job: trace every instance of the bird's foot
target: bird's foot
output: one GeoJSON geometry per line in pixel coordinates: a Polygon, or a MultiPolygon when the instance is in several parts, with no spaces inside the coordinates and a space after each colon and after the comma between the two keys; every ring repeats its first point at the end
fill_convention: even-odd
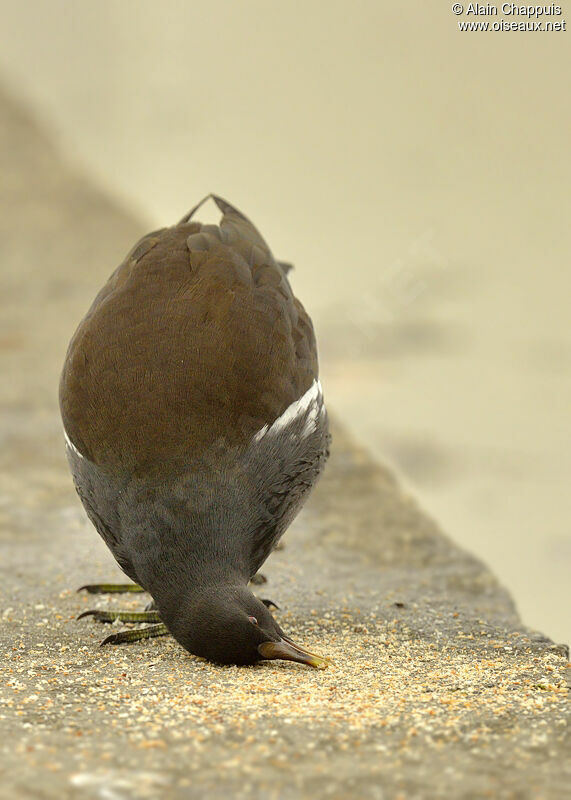
{"type": "Polygon", "coordinates": [[[131,643],[135,641],[167,635],[169,634],[167,627],[162,623],[159,624],[149,625],[143,628],[126,630],[111,635],[105,638],[100,644],[100,646],[108,644],[116,644],[131,643]]]}
{"type": "Polygon", "coordinates": [[[117,620],[129,623],[154,623],[141,628],[125,630],[109,636],[102,641],[100,645],[129,643],[144,639],[166,635],[170,632],[162,622],[158,611],[145,611],[139,612],[117,611],[89,610],[79,615],[78,619],[91,616],[97,621],[103,623],[113,623],[117,620]]]}
{"type": "Polygon", "coordinates": [[[104,623],[114,623],[116,620],[133,623],[157,623],[161,622],[160,614],[156,611],[128,612],[116,611],[88,610],[79,615],[76,619],[80,619],[91,615],[96,621],[104,623]]]}
{"type": "Polygon", "coordinates": [[[77,592],[84,590],[91,594],[102,594],[137,593],[142,593],[145,591],[142,587],[135,583],[121,584],[101,583],[103,584],[90,584],[79,587],[77,592]]]}
{"type": "MultiPolygon", "coordinates": [[[[89,610],[79,615],[78,619],[90,616],[95,620],[102,623],[113,623],[117,620],[128,623],[152,623],[140,628],[124,630],[106,637],[100,645],[129,643],[144,639],[166,635],[170,632],[161,621],[160,615],[152,599],[143,612],[119,611],[89,610]]],[[[142,593],[146,591],[136,583],[120,584],[106,584],[91,584],[80,587],[79,591],[84,590],[91,594],[109,594],[142,593]]]]}
{"type": "MultiPolygon", "coordinates": [[[[90,584],[79,587],[78,592],[84,590],[91,594],[112,594],[135,593],[143,593],[147,591],[137,584],[133,583],[131,584],[90,584]]],[[[145,607],[145,611],[156,611],[156,606],[155,601],[151,600],[145,607]]]]}

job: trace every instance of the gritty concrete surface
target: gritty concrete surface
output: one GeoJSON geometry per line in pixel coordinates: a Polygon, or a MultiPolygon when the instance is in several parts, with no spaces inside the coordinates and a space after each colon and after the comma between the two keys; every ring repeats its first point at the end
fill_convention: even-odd
{"type": "Polygon", "coordinates": [[[566,103],[571,62],[568,31],[544,35],[460,33],[449,3],[359,1],[359,13],[347,14],[347,2],[305,1],[302,16],[297,3],[214,0],[199,5],[173,0],[80,0],[70,9],[70,0],[0,1],[0,76],[35,109],[98,181],[148,217],[150,231],[182,216],[190,203],[213,189],[249,213],[283,259],[296,263],[295,285],[319,332],[321,375],[329,403],[376,460],[387,463],[458,544],[488,563],[515,600],[522,620],[561,641],[571,641],[568,580],[571,573],[571,450],[569,412],[571,407],[570,238],[564,235],[569,219],[571,103],[566,103]]]}
{"type": "Polygon", "coordinates": [[[170,637],[101,650],[97,643],[110,629],[75,617],[89,606],[142,608],[145,598],[92,598],[74,592],[81,583],[118,578],[119,571],[83,514],[68,475],[56,402],[57,380],[67,341],[99,286],[144,228],[65,164],[21,109],[6,97],[0,99],[1,206],[0,351],[2,355],[0,493],[2,681],[0,687],[0,798],[100,798],[104,800],[147,798],[562,798],[568,790],[566,648],[522,626],[509,597],[484,565],[457,548],[399,487],[391,475],[351,442],[335,423],[333,456],[317,491],[263,571],[269,579],[262,593],[280,603],[279,622],[295,639],[335,660],[325,672],[279,661],[250,668],[216,667],[186,654],[170,637]]]}

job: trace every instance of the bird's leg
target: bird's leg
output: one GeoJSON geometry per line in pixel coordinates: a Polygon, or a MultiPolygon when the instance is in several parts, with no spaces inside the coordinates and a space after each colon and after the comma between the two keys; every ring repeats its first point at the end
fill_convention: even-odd
{"type": "Polygon", "coordinates": [[[79,615],[78,619],[91,616],[97,621],[103,623],[112,623],[116,620],[131,623],[154,623],[138,629],[125,630],[109,636],[102,641],[100,645],[129,643],[143,639],[166,635],[170,632],[162,622],[158,611],[127,612],[117,611],[89,610],[79,615]]]}
{"type": "Polygon", "coordinates": [[[79,615],[77,619],[84,618],[91,615],[96,621],[104,623],[112,623],[116,620],[134,623],[157,623],[161,622],[160,614],[156,611],[128,612],[116,611],[88,610],[79,615]]]}
{"type": "Polygon", "coordinates": [[[101,642],[101,646],[108,644],[114,644],[131,643],[142,639],[153,638],[169,634],[167,627],[162,623],[151,625],[138,629],[127,630],[108,636],[101,642]]]}
{"type": "MultiPolygon", "coordinates": [[[[142,628],[126,630],[110,635],[102,641],[100,645],[129,643],[144,639],[166,635],[170,632],[162,622],[153,600],[151,600],[143,612],[90,610],[86,611],[79,615],[78,619],[91,616],[97,621],[103,623],[112,623],[117,620],[129,623],[151,623],[142,628]]],[[[109,594],[142,593],[146,590],[134,582],[128,584],[91,584],[82,586],[78,591],[84,590],[91,594],[109,594]]]]}
{"type": "Polygon", "coordinates": [[[105,583],[101,584],[90,584],[79,587],[78,592],[84,590],[91,594],[108,594],[131,593],[142,593],[145,591],[142,587],[135,583],[123,584],[112,584],[105,583]]]}

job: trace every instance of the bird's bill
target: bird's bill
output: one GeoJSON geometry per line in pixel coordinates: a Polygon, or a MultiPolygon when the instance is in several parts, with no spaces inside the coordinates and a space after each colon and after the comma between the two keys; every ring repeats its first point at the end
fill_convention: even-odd
{"type": "Polygon", "coordinates": [[[307,664],[315,668],[322,669],[326,668],[330,664],[329,660],[325,658],[312,653],[295,643],[287,637],[283,636],[279,641],[268,641],[258,645],[258,651],[264,659],[279,659],[290,660],[301,663],[307,664]]]}

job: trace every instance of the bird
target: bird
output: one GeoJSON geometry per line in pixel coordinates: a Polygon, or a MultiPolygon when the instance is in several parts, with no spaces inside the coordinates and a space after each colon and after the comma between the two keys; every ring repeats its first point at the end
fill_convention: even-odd
{"type": "Polygon", "coordinates": [[[219,665],[251,665],[278,658],[322,668],[330,661],[294,643],[280,627],[267,601],[256,597],[248,586],[310,494],[329,456],[330,432],[318,370],[317,347],[311,319],[289,285],[289,264],[277,261],[259,231],[243,213],[216,194],[209,194],[176,224],[151,232],[138,241],[101,289],[69,342],[58,390],[68,461],[77,493],[88,516],[132,584],[93,584],[81,587],[93,592],[146,591],[153,599],[145,612],[87,611],[98,620],[156,623],[108,636],[103,643],[121,643],[170,633],[187,652],[219,665]],[[206,202],[213,202],[220,224],[203,224],[193,218],[206,202]]]}

